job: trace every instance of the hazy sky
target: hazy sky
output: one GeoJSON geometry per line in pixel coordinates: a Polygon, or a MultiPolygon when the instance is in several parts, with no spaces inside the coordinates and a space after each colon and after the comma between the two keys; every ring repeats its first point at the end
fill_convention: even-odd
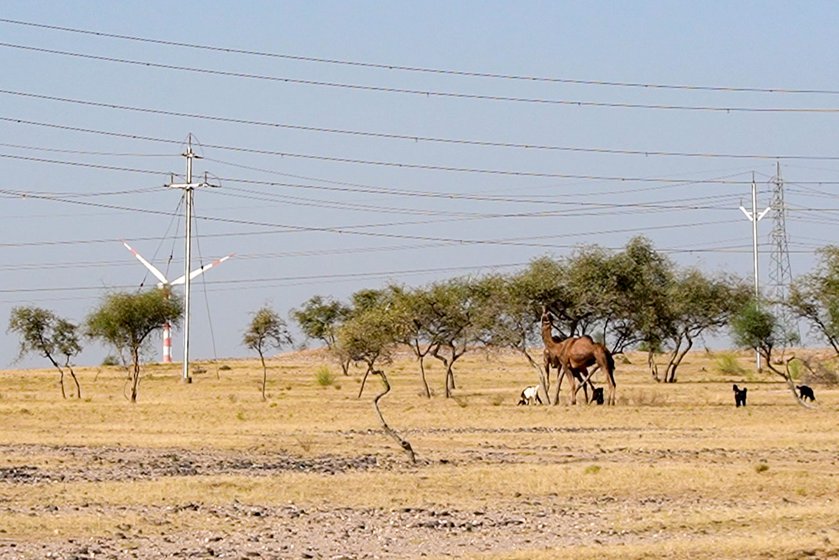
{"type": "MultiPolygon", "coordinates": [[[[191,133],[200,156],[194,171],[222,187],[197,191],[193,267],[232,252],[236,256],[194,283],[191,358],[246,356],[240,340],[252,312],[267,303],[283,315],[316,294],[344,299],[357,289],[395,282],[415,286],[457,275],[516,270],[540,255],[565,256],[589,243],[620,249],[634,235],[645,235],[680,265],[751,276],[751,226],[737,207],[749,204],[752,173],[759,185],[761,208],[769,202],[770,182],[779,161],[789,210],[787,220],[793,275],[811,270],[817,248],[836,241],[839,97],[836,23],[839,9],[834,2],[199,2],[49,2],[5,0],[0,8],[0,163],[2,169],[0,318],[5,322],[15,305],[38,305],[80,322],[109,290],[128,290],[156,282],[120,243],[124,239],[173,278],[184,272],[182,191],[163,188],[173,172],[183,182],[185,141],[191,133]]],[[[768,282],[771,215],[760,223],[762,281],[768,282]]],[[[1,367],[12,367],[18,339],[8,333],[0,337],[1,367]]],[[[97,365],[107,351],[91,344],[78,361],[97,365]]],[[[180,332],[175,334],[175,359],[182,357],[180,332]]],[[[33,358],[23,365],[47,365],[33,358]]]]}

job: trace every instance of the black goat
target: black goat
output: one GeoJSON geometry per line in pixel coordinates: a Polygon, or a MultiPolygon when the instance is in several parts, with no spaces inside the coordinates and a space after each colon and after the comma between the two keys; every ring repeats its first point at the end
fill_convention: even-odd
{"type": "Polygon", "coordinates": [[[733,384],[733,389],[735,400],[736,407],[746,406],[747,388],[739,389],[737,385],[733,384]]]}
{"type": "Polygon", "coordinates": [[[799,398],[803,401],[808,399],[811,401],[815,400],[814,392],[812,388],[806,385],[800,385],[795,387],[799,390],[799,398]]]}

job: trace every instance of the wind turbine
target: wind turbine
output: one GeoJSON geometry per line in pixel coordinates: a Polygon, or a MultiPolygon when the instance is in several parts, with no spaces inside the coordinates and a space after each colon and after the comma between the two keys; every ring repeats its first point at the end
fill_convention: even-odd
{"type": "MultiPolygon", "coordinates": [[[[157,287],[163,290],[167,298],[171,292],[172,287],[185,284],[186,280],[186,274],[172,281],[168,281],[163,273],[143,257],[133,248],[123,241],[123,245],[159,280],[157,287]]],[[[172,349],[171,326],[167,321],[163,326],[163,363],[172,363],[172,349]]],[[[234,255],[230,254],[194,270],[189,275],[190,280],[202,274],[211,268],[220,264],[234,255]]]]}

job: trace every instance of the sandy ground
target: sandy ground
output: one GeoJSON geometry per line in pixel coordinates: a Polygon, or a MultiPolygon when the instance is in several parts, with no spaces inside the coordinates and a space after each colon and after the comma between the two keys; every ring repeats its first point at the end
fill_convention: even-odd
{"type": "MultiPolygon", "coordinates": [[[[0,535],[0,559],[126,559],[130,558],[355,559],[438,558],[572,547],[619,547],[674,538],[671,530],[620,531],[610,528],[610,520],[628,514],[642,517],[666,511],[737,508],[757,517],[763,509],[777,507],[777,503],[743,503],[735,496],[728,500],[711,500],[694,497],[617,499],[606,496],[590,499],[544,495],[535,500],[519,494],[517,501],[478,508],[389,508],[305,507],[290,503],[279,505],[257,505],[234,502],[222,505],[201,504],[112,506],[90,503],[32,506],[0,504],[2,514],[58,518],[64,515],[143,520],[140,527],[127,522],[118,524],[116,533],[107,537],[79,538],[63,535],[37,542],[15,542],[0,535]],[[190,530],[188,519],[194,519],[197,530],[190,530]]],[[[398,473],[418,477],[435,461],[426,459],[413,466],[397,455],[325,456],[306,458],[265,453],[204,450],[18,445],[0,447],[0,452],[36,458],[42,466],[21,464],[0,469],[0,483],[25,492],[30,485],[114,481],[142,482],[170,477],[187,477],[191,479],[221,475],[271,476],[286,472],[320,473],[319,484],[335,484],[337,474],[357,471],[398,473]]],[[[534,460],[531,455],[488,449],[455,460],[502,464],[534,460]]],[[[825,536],[823,546],[786,558],[839,558],[839,545],[825,536]]],[[[680,528],[680,539],[702,538],[707,528],[680,528]]],[[[718,461],[742,460],[721,450],[708,450],[709,458],[718,461]]],[[[656,458],[627,452],[626,461],[652,461],[656,458]]]]}

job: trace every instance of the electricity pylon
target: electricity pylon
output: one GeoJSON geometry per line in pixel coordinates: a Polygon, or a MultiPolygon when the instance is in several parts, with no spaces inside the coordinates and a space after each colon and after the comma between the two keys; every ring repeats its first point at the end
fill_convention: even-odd
{"type": "Polygon", "coordinates": [[[770,206],[772,210],[773,225],[770,235],[770,242],[772,250],[769,272],[769,292],[773,312],[783,330],[784,338],[784,345],[791,340],[800,340],[800,332],[798,323],[786,305],[789,295],[789,289],[792,282],[792,277],[788,244],[788,237],[785,225],[786,206],[784,200],[784,184],[781,176],[780,163],[776,167],[776,175],[770,181],[772,185],[772,201],[770,206]]]}

